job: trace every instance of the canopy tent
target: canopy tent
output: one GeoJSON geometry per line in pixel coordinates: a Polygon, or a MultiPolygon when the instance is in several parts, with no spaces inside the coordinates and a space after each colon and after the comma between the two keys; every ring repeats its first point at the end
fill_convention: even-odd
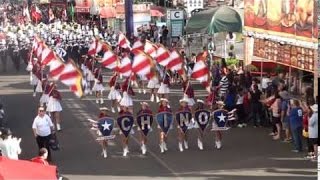
{"type": "Polygon", "coordinates": [[[44,180],[56,180],[57,178],[56,170],[56,166],[46,165],[29,161],[23,160],[12,160],[4,157],[0,157],[0,180],[11,179],[23,179],[44,180]]]}
{"type": "Polygon", "coordinates": [[[241,32],[242,30],[242,22],[241,17],[237,11],[230,7],[226,6],[223,6],[219,7],[202,11],[192,16],[189,20],[187,24],[186,31],[187,34],[197,33],[208,34],[212,35],[212,34],[220,32],[241,32]]]}

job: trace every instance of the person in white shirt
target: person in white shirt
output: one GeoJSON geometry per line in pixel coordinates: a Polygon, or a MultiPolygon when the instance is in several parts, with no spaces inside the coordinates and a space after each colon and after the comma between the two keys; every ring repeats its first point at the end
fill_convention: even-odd
{"type": "Polygon", "coordinates": [[[309,142],[312,143],[312,144],[314,148],[314,154],[311,158],[312,161],[316,161],[317,160],[318,150],[318,116],[318,104],[315,104],[311,106],[310,107],[313,113],[309,120],[308,125],[309,142]]]}
{"type": "Polygon", "coordinates": [[[39,149],[44,148],[46,148],[48,151],[48,161],[51,161],[51,153],[49,145],[50,138],[52,133],[54,133],[54,126],[51,119],[45,112],[45,111],[44,107],[39,107],[38,110],[38,114],[35,118],[32,125],[33,132],[37,142],[39,149]]]}
{"type": "Polygon", "coordinates": [[[0,140],[0,147],[1,155],[10,159],[13,159],[18,160],[18,156],[21,152],[21,150],[20,146],[21,138],[18,139],[14,137],[12,137],[12,134],[10,130],[8,129],[4,129],[2,132],[0,140]]]}
{"type": "Polygon", "coordinates": [[[261,81],[261,84],[263,93],[266,93],[266,89],[268,88],[268,84],[273,81],[270,79],[270,75],[267,75],[267,77],[263,77],[261,81]]]}

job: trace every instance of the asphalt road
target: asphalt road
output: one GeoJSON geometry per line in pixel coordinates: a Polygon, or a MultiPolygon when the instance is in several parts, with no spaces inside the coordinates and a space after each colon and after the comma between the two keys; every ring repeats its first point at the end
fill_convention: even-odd
{"type": "MultiPolygon", "coordinates": [[[[122,157],[122,149],[119,136],[110,143],[107,159],[102,158],[100,145],[95,141],[95,133],[91,131],[87,118],[96,118],[99,106],[95,102],[93,96],[86,97],[81,100],[69,92],[65,86],[58,86],[62,90],[63,102],[62,122],[63,131],[58,133],[61,146],[61,150],[53,153],[54,162],[58,165],[60,171],[66,178],[79,180],[86,179],[171,179],[215,179],[238,180],[307,180],[316,179],[316,164],[303,159],[304,154],[291,153],[292,145],[272,140],[268,135],[270,128],[233,128],[223,134],[223,148],[219,150],[214,149],[214,137],[212,132],[206,131],[203,151],[198,150],[196,142],[197,130],[190,131],[189,150],[178,152],[178,147],[176,129],[170,130],[168,140],[168,152],[161,154],[158,144],[158,134],[154,123],[154,131],[149,134],[148,151],[146,156],[141,155],[138,139],[138,132],[131,136],[129,142],[130,154],[126,157],[122,157]]],[[[36,109],[40,97],[32,98],[32,89],[29,83],[29,77],[26,72],[0,74],[0,97],[4,102],[9,126],[17,137],[22,137],[22,150],[21,159],[29,159],[37,155],[37,146],[33,136],[31,126],[36,113],[36,109]]],[[[169,98],[173,110],[177,109],[178,100],[182,97],[181,88],[175,87],[169,98]]],[[[194,85],[196,90],[195,95],[204,99],[206,93],[198,85],[194,85]]],[[[134,99],[148,101],[149,95],[138,94],[134,99]]],[[[135,111],[138,111],[139,101],[135,101],[135,111]]],[[[156,104],[152,102],[152,110],[156,111],[156,104]]],[[[111,101],[106,101],[107,106],[110,107],[111,101]]]]}

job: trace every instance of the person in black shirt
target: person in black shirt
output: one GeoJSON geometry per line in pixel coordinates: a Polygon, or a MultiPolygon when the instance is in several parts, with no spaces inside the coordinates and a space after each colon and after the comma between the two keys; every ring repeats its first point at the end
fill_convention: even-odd
{"type": "Polygon", "coordinates": [[[260,114],[262,106],[260,100],[260,98],[262,94],[260,90],[259,90],[257,85],[254,85],[252,90],[250,90],[251,107],[252,119],[253,119],[254,127],[256,127],[260,126],[260,114]]]}

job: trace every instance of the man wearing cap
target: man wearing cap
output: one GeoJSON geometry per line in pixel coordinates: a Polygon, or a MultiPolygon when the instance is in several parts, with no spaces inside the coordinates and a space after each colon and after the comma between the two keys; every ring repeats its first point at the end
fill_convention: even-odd
{"type": "MultiPolygon", "coordinates": [[[[160,142],[159,146],[160,146],[161,153],[163,153],[168,150],[167,147],[166,143],[167,139],[167,135],[164,133],[160,127],[161,126],[158,126],[159,130],[160,138],[160,142]]],[[[168,103],[169,103],[168,99],[164,98],[161,98],[160,101],[159,110],[158,108],[158,113],[163,112],[172,112],[171,108],[170,108],[168,103]]]]}
{"type": "MultiPolygon", "coordinates": [[[[144,114],[148,114],[153,115],[153,113],[150,108],[148,103],[146,102],[142,102],[140,103],[141,105],[141,109],[138,111],[137,116],[143,115],[144,114]]],[[[142,154],[146,154],[147,149],[146,148],[147,138],[144,134],[143,131],[140,130],[140,138],[141,146],[142,154]]],[[[151,126],[150,129],[151,131],[151,126]]]]}
{"type": "Polygon", "coordinates": [[[38,114],[35,118],[32,125],[33,132],[37,142],[39,149],[44,148],[46,148],[48,151],[48,161],[51,161],[51,153],[49,143],[51,134],[54,133],[54,126],[52,122],[50,117],[45,113],[45,109],[42,106],[38,108],[38,114]]]}

